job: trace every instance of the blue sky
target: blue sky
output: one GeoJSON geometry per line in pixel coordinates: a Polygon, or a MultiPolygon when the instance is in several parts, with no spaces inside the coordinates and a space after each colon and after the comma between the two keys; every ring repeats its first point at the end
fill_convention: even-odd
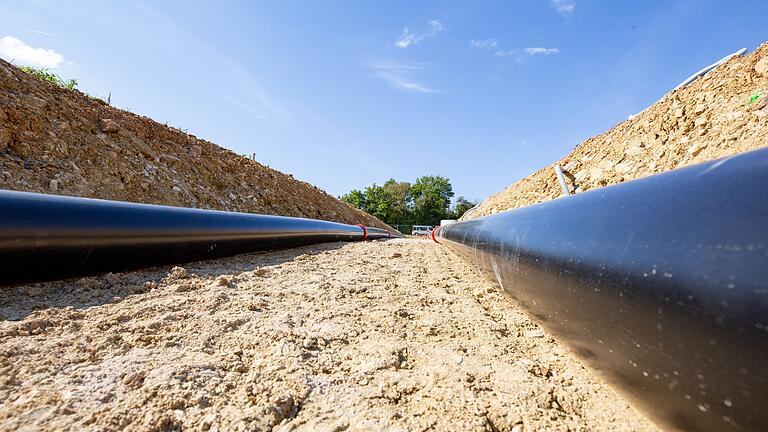
{"type": "Polygon", "coordinates": [[[203,2],[181,1],[5,1],[0,16],[0,56],[47,66],[64,78],[77,78],[82,90],[105,98],[111,92],[112,104],[178,127],[240,153],[255,153],[259,161],[337,194],[392,178],[411,181],[422,175],[436,174],[450,178],[457,194],[480,200],[564,155],[583,140],[609,128],[652,103],[695,70],[743,47],[753,49],[768,38],[762,19],[768,15],[768,2],[763,0],[597,1],[578,0],[458,1],[240,1],[203,2]]]}

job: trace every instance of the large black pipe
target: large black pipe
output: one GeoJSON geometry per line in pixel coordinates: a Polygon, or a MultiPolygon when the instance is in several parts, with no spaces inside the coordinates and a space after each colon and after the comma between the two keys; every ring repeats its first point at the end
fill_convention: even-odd
{"type": "Polygon", "coordinates": [[[293,247],[325,242],[350,241],[395,237],[400,234],[380,229],[309,219],[181,208],[0,190],[0,284],[39,281],[117,271],[221,257],[250,252],[293,247]]]}
{"type": "Polygon", "coordinates": [[[485,217],[451,225],[439,229],[437,240],[464,256],[537,318],[542,325],[595,368],[661,427],[672,430],[768,430],[768,148],[485,217]]]}

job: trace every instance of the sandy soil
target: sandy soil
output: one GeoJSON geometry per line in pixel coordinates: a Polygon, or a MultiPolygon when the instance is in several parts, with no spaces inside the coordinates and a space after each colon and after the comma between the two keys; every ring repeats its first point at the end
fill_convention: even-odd
{"type": "Polygon", "coordinates": [[[0,294],[0,430],[401,430],[650,430],[654,428],[499,292],[444,247],[421,238],[378,242],[323,245],[143,271],[3,289],[0,294]]]}
{"type": "Polygon", "coordinates": [[[622,122],[604,133],[586,140],[562,159],[511,185],[482,202],[478,208],[464,215],[465,220],[550,200],[561,196],[562,190],[555,176],[554,165],[559,163],[566,174],[571,191],[577,193],[651,175],[684,166],[711,160],[768,146],[768,44],[764,44],[753,52],[743,57],[734,58],[688,86],[668,93],[662,99],[633,119],[622,122]]]}

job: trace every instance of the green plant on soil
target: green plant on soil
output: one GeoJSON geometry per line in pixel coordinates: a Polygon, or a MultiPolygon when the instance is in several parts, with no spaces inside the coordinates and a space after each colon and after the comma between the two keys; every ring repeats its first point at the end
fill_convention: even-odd
{"type": "Polygon", "coordinates": [[[57,75],[51,72],[46,68],[36,68],[28,66],[24,66],[19,69],[25,72],[38,78],[42,80],[59,86],[65,88],[69,90],[73,90],[78,86],[77,80],[74,79],[64,80],[57,75]]]}

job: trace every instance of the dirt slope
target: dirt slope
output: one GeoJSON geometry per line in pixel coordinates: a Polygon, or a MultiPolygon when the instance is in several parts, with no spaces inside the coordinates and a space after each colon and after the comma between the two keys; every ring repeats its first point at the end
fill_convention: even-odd
{"type": "Polygon", "coordinates": [[[754,52],[744,57],[736,57],[684,88],[670,92],[658,102],[638,116],[580,144],[572,153],[492,196],[463,219],[469,219],[558,198],[562,192],[554,173],[554,165],[559,163],[566,173],[572,191],[580,192],[646,176],[687,165],[706,161],[762,147],[768,145],[768,44],[764,44],[754,52]],[[757,100],[749,102],[755,94],[761,95],[757,100]]]}
{"type": "Polygon", "coordinates": [[[361,223],[371,226],[386,227],[381,221],[349,206],[313,186],[191,135],[126,111],[116,109],[76,91],[68,91],[41,81],[0,60],[0,188],[147,203],[314,218],[350,223],[361,223]]]}
{"type": "Polygon", "coordinates": [[[656,430],[494,287],[483,280],[462,260],[436,243],[419,238],[384,242],[338,243],[189,264],[184,268],[166,268],[51,283],[11,287],[0,291],[0,430],[189,430],[193,431],[296,430],[394,430],[561,431],[656,430]]]}

